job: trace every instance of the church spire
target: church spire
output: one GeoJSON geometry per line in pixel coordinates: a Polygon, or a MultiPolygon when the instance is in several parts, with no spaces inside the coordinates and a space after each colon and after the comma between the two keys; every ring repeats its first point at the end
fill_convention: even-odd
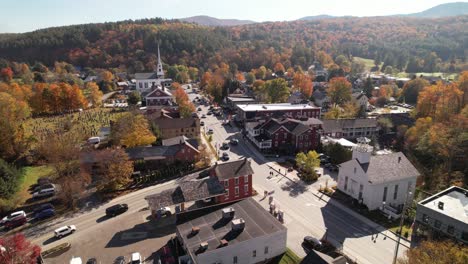
{"type": "Polygon", "coordinates": [[[159,46],[159,42],[158,45],[158,54],[157,71],[157,76],[160,78],[164,78],[164,74],[163,67],[161,62],[159,46]]]}

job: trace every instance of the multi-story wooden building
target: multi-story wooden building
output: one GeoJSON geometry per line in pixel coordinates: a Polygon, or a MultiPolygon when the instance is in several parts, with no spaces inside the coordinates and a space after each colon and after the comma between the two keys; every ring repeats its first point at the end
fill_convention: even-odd
{"type": "Polygon", "coordinates": [[[252,179],[253,171],[251,167],[250,162],[247,158],[243,159],[229,162],[215,164],[211,171],[211,177],[217,177],[220,183],[224,186],[225,190],[225,194],[216,197],[216,203],[223,203],[243,199],[252,195],[252,179]]]}
{"type": "Polygon", "coordinates": [[[320,116],[321,108],[307,104],[278,103],[279,104],[241,104],[237,105],[237,110],[236,121],[243,123],[256,120],[260,118],[278,117],[285,116],[291,118],[297,119],[306,118],[319,118],[320,116]]]}

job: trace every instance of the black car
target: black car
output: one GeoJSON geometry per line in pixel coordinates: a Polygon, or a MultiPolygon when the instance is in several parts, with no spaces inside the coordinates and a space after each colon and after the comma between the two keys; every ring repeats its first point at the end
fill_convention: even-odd
{"type": "Polygon", "coordinates": [[[310,236],[306,236],[303,241],[302,246],[308,250],[316,249],[317,250],[321,248],[322,246],[322,242],[318,239],[310,236]]]}
{"type": "Polygon", "coordinates": [[[106,209],[106,215],[110,217],[112,217],[123,213],[127,211],[128,209],[128,205],[126,204],[118,204],[113,206],[112,206],[106,209]]]}
{"type": "Polygon", "coordinates": [[[39,206],[34,209],[34,214],[37,214],[41,212],[42,211],[49,209],[54,209],[54,206],[50,203],[43,203],[45,204],[40,204],[39,206]]]}
{"type": "Polygon", "coordinates": [[[239,141],[240,140],[234,138],[230,140],[230,144],[234,145],[238,145],[239,141]]]}
{"type": "Polygon", "coordinates": [[[125,264],[127,263],[125,258],[124,256],[120,256],[116,258],[114,262],[114,264],[125,264]]]}
{"type": "Polygon", "coordinates": [[[96,259],[97,258],[91,258],[87,260],[86,264],[97,264],[98,263],[96,259]]]}
{"type": "Polygon", "coordinates": [[[229,149],[229,144],[225,142],[224,142],[221,147],[222,150],[226,150],[229,149]]]}

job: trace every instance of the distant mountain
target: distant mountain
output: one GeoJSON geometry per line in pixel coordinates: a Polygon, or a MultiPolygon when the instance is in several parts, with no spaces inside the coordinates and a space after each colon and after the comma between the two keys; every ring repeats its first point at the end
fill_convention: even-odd
{"type": "Polygon", "coordinates": [[[185,18],[181,18],[178,20],[191,23],[195,23],[200,25],[209,26],[235,26],[239,25],[252,24],[257,22],[249,20],[227,19],[220,19],[208,16],[194,16],[192,17],[185,18]]]}
{"type": "Polygon", "coordinates": [[[324,19],[337,18],[334,16],[323,14],[320,15],[312,16],[301,17],[303,18],[297,19],[300,20],[310,21],[324,19]]]}
{"type": "Polygon", "coordinates": [[[401,16],[425,18],[429,18],[446,17],[464,15],[468,15],[468,2],[455,2],[453,3],[448,3],[439,5],[418,13],[409,14],[403,15],[398,15],[401,16]]]}

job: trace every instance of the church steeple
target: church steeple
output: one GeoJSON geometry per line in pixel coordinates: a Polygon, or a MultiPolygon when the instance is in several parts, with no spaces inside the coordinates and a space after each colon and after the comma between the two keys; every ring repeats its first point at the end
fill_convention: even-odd
{"type": "Polygon", "coordinates": [[[163,67],[161,62],[159,46],[159,42],[158,45],[158,55],[157,72],[157,76],[160,78],[164,78],[164,74],[163,67]]]}

